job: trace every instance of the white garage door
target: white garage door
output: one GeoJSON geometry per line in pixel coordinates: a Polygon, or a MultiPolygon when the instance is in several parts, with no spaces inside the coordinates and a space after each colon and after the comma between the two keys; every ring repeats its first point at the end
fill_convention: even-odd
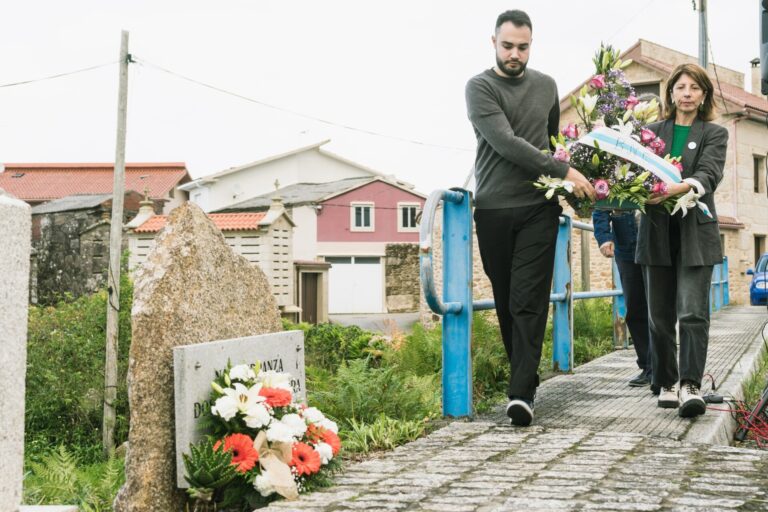
{"type": "Polygon", "coordinates": [[[326,262],[331,263],[331,267],[329,271],[329,314],[355,313],[376,313],[385,312],[383,301],[383,275],[380,257],[350,256],[348,257],[325,257],[326,262]]]}

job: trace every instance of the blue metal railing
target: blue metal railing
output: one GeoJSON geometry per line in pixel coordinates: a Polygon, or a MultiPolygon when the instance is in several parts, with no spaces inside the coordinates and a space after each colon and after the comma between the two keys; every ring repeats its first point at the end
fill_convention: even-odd
{"type": "MultiPolygon", "coordinates": [[[[467,190],[458,189],[436,190],[429,197],[425,204],[420,231],[420,275],[426,301],[433,312],[442,315],[443,373],[443,412],[445,416],[461,417],[472,415],[472,383],[470,346],[473,311],[494,309],[494,301],[488,299],[473,301],[472,248],[473,239],[471,195],[467,190]],[[443,203],[443,300],[437,296],[433,270],[432,239],[435,215],[440,203],[443,203]]],[[[613,297],[614,343],[623,340],[624,348],[629,347],[624,320],[626,310],[617,268],[613,262],[613,277],[618,289],[573,292],[571,257],[571,236],[573,228],[593,231],[593,225],[573,220],[568,216],[561,216],[557,239],[553,285],[550,300],[553,304],[553,370],[565,372],[571,371],[574,365],[573,342],[573,305],[575,300],[605,297],[613,297]]],[[[715,312],[729,303],[727,257],[722,264],[714,266],[710,306],[715,312]]]]}

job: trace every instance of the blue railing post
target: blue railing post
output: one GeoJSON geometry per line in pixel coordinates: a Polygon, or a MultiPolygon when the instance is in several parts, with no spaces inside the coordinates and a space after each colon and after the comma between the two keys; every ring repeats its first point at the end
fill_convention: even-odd
{"type": "Polygon", "coordinates": [[[728,257],[724,256],[723,260],[721,273],[723,278],[723,289],[722,287],[723,295],[723,300],[722,302],[724,306],[729,305],[729,276],[728,257]]]}
{"type": "Polygon", "coordinates": [[[459,189],[453,191],[462,194],[459,202],[444,201],[443,244],[443,299],[445,303],[458,302],[462,306],[459,312],[444,315],[442,329],[443,387],[443,415],[455,417],[472,416],[472,376],[471,353],[472,311],[472,220],[471,197],[468,191],[459,189]]]}
{"type": "Polygon", "coordinates": [[[553,324],[553,370],[558,371],[571,371],[573,367],[573,339],[572,335],[573,323],[573,303],[571,265],[571,238],[572,220],[570,216],[561,216],[556,249],[552,299],[554,303],[553,324]]]}
{"type": "Polygon", "coordinates": [[[722,306],[722,263],[714,266],[713,270],[714,292],[714,299],[715,303],[714,305],[715,311],[719,311],[722,306]]]}
{"type": "Polygon", "coordinates": [[[612,259],[612,274],[615,290],[622,293],[619,295],[614,295],[612,299],[613,327],[613,344],[615,348],[621,344],[626,349],[629,345],[629,340],[626,322],[626,305],[623,293],[623,289],[618,268],[614,259],[612,259]]]}

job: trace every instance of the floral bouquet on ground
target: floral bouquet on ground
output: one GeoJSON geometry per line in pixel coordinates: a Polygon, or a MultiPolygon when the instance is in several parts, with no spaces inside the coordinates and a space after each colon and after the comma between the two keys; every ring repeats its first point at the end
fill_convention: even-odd
{"type": "Polygon", "coordinates": [[[190,454],[184,454],[185,477],[190,486],[187,490],[195,511],[214,510],[249,511],[279,498],[296,499],[299,493],[330,485],[332,475],[340,470],[341,465],[336,457],[341,447],[337,425],[317,409],[294,402],[290,374],[259,370],[260,362],[251,365],[238,365],[219,372],[212,383],[211,408],[201,424],[208,434],[204,440],[190,446],[190,454]]]}
{"type": "MultiPolygon", "coordinates": [[[[644,209],[645,204],[652,194],[665,194],[669,183],[680,183],[681,162],[664,154],[665,144],[646,125],[657,120],[660,106],[656,100],[640,102],[623,71],[632,61],[619,59],[619,51],[603,44],[593,59],[597,73],[582,88],[577,96],[570,96],[571,104],[581,120],[581,124],[567,124],[552,141],[555,151],[553,156],[581,172],[595,187],[597,203],[579,199],[573,194],[573,183],[560,179],[542,175],[533,185],[543,190],[548,199],[557,194],[563,196],[580,216],[587,216],[592,208],[613,209],[644,209]]],[[[676,208],[676,201],[669,198],[662,203],[670,210],[676,208]]]]}

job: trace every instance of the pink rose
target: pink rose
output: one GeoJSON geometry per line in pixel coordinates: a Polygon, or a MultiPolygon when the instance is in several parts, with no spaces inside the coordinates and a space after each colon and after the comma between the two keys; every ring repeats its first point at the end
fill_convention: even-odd
{"type": "Polygon", "coordinates": [[[636,96],[632,95],[626,99],[626,103],[625,103],[627,111],[628,110],[632,110],[639,102],[638,98],[636,96]]]}
{"type": "Polygon", "coordinates": [[[565,137],[573,139],[577,139],[579,135],[577,126],[573,123],[569,123],[569,124],[562,128],[561,132],[565,137]]]}
{"type": "Polygon", "coordinates": [[[610,188],[608,182],[602,179],[598,179],[593,183],[596,194],[597,199],[604,199],[608,197],[610,188]]]}
{"type": "Polygon", "coordinates": [[[663,182],[658,182],[653,185],[651,192],[654,194],[663,195],[667,195],[668,189],[667,184],[663,182]]]}
{"type": "Polygon", "coordinates": [[[649,145],[654,152],[658,155],[664,154],[663,153],[665,148],[665,144],[663,140],[657,137],[657,138],[652,141],[649,145]]]}
{"type": "Polygon", "coordinates": [[[604,75],[600,74],[592,77],[589,82],[589,86],[593,88],[594,89],[601,89],[605,87],[605,79],[604,75]]]}
{"type": "Polygon", "coordinates": [[[558,147],[553,155],[553,158],[559,161],[565,162],[569,162],[570,158],[570,155],[567,150],[563,147],[562,146],[558,146],[558,147]]]}
{"type": "Polygon", "coordinates": [[[651,130],[646,128],[643,128],[640,134],[641,142],[646,145],[653,141],[656,137],[655,133],[651,130]]]}

